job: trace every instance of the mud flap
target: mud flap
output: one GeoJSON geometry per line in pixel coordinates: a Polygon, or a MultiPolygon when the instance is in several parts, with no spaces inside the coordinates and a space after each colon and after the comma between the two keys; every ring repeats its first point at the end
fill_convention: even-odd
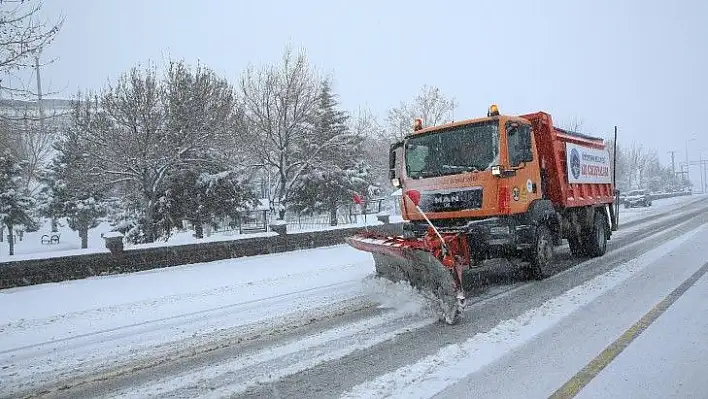
{"type": "Polygon", "coordinates": [[[461,311],[461,305],[458,300],[453,273],[428,251],[418,248],[412,248],[396,242],[395,239],[377,239],[358,237],[344,239],[348,244],[360,250],[372,253],[374,259],[377,276],[396,282],[402,281],[407,282],[413,287],[419,289],[422,293],[433,296],[438,303],[442,314],[442,319],[449,324],[453,324],[458,321],[461,311]]]}

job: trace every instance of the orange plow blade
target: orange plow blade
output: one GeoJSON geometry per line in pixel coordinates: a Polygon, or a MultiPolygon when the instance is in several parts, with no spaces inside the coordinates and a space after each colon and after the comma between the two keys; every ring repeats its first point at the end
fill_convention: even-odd
{"type": "Polygon", "coordinates": [[[350,246],[371,253],[374,259],[377,276],[388,279],[393,282],[407,282],[413,287],[418,289],[422,292],[434,296],[439,303],[442,314],[442,319],[449,324],[453,324],[458,321],[463,305],[461,293],[457,288],[454,271],[446,266],[428,249],[424,240],[385,236],[372,233],[362,233],[345,239],[350,246]]]}

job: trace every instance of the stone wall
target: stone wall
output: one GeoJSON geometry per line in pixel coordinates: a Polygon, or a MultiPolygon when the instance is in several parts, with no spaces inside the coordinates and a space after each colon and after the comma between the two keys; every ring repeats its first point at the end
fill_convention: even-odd
{"type": "MultiPolygon", "coordinates": [[[[0,263],[0,289],[37,284],[87,278],[93,276],[135,272],[145,270],[249,256],[344,244],[344,238],[361,231],[361,227],[312,232],[288,234],[268,237],[258,237],[228,241],[198,243],[175,246],[134,249],[127,249],[116,255],[107,252],[45,259],[12,261],[0,263]]],[[[368,229],[394,234],[400,234],[401,223],[373,226],[368,229]]]]}

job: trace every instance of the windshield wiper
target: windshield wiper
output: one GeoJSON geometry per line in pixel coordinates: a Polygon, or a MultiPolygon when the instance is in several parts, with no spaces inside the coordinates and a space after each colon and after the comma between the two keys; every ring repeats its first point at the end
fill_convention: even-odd
{"type": "Polygon", "coordinates": [[[470,165],[442,165],[443,170],[444,169],[452,169],[460,171],[462,171],[479,172],[480,171],[476,166],[470,165]]]}
{"type": "Polygon", "coordinates": [[[462,166],[460,165],[442,165],[440,170],[425,170],[417,172],[415,175],[411,175],[412,178],[416,179],[457,174],[468,172],[480,172],[481,170],[475,166],[471,165],[462,166]]]}

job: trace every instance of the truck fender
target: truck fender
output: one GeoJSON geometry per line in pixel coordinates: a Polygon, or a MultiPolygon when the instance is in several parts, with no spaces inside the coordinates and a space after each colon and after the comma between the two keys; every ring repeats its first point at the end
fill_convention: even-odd
{"type": "Polygon", "coordinates": [[[528,208],[527,215],[529,223],[535,225],[539,224],[542,222],[548,222],[552,224],[548,227],[554,228],[553,224],[557,223],[557,214],[553,206],[552,201],[545,199],[539,199],[532,201],[528,208]]]}
{"type": "Polygon", "coordinates": [[[528,223],[532,226],[546,225],[551,231],[554,237],[554,241],[555,245],[561,245],[561,234],[560,221],[551,200],[543,199],[538,199],[531,202],[527,212],[527,217],[528,223]]]}

